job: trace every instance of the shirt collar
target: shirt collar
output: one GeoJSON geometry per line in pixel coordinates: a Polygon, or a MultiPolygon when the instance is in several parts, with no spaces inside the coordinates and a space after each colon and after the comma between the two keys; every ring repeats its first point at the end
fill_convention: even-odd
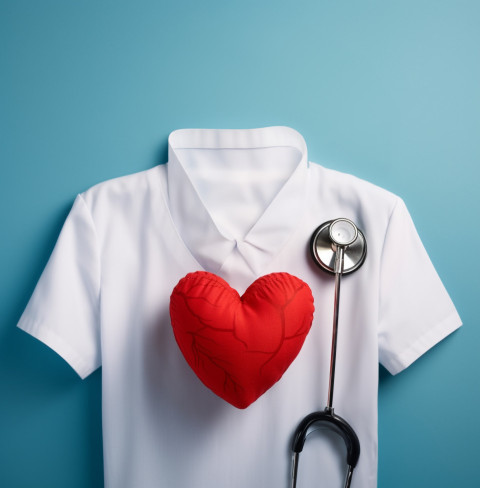
{"type": "Polygon", "coordinates": [[[237,265],[240,261],[244,263],[243,272],[253,278],[261,274],[264,267],[279,251],[295,228],[305,204],[307,190],[308,168],[307,148],[303,137],[296,131],[288,127],[279,126],[254,129],[182,129],[171,132],[168,141],[168,157],[167,174],[168,196],[171,215],[179,234],[194,257],[205,270],[220,274],[228,280],[230,271],[235,269],[235,273],[242,272],[242,265],[237,265]],[[218,229],[201,199],[178,153],[179,149],[194,148],[217,149],[267,148],[265,147],[290,146],[298,150],[299,157],[296,167],[260,217],[243,239],[239,241],[225,235],[218,229]]]}

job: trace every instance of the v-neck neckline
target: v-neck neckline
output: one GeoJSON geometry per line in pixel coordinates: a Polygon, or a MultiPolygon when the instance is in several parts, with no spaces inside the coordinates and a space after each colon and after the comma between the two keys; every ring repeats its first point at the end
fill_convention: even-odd
{"type": "Polygon", "coordinates": [[[307,196],[308,166],[307,149],[303,137],[296,131],[288,127],[279,126],[254,129],[182,129],[174,131],[170,134],[168,141],[167,187],[169,211],[178,234],[192,255],[204,270],[219,274],[227,278],[232,274],[238,273],[250,275],[252,279],[260,275],[267,264],[280,250],[297,225],[307,196]],[[255,149],[284,147],[296,149],[296,156],[291,174],[285,178],[272,200],[264,207],[259,217],[242,238],[236,238],[220,230],[198,192],[179,154],[180,150],[187,149],[255,149]]]}

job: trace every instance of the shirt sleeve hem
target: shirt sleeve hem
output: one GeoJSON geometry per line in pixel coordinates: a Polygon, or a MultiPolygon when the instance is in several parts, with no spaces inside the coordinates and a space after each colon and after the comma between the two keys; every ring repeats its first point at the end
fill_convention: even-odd
{"type": "Polygon", "coordinates": [[[398,374],[409,366],[431,348],[461,326],[462,322],[457,312],[453,311],[451,314],[422,336],[409,347],[401,353],[392,358],[387,362],[382,363],[389,372],[393,375],[398,374]]]}
{"type": "Polygon", "coordinates": [[[47,327],[43,326],[33,320],[22,318],[17,325],[17,327],[42,342],[54,351],[67,362],[78,375],[83,380],[99,367],[99,365],[92,365],[68,343],[56,333],[47,327]]]}

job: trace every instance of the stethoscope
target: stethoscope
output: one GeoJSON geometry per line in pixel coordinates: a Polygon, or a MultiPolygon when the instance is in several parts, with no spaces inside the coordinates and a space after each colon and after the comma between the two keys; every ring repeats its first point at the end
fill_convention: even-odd
{"type": "Polygon", "coordinates": [[[340,293],[340,285],[342,276],[356,271],[364,262],[366,255],[366,241],[364,235],[351,220],[344,218],[338,218],[324,223],[315,230],[310,241],[310,248],[313,259],[323,270],[335,276],[334,310],[328,396],[327,405],[323,411],[314,412],[306,416],[296,428],[292,448],[293,453],[292,474],[292,488],[296,488],[298,471],[299,456],[303,449],[310,428],[316,424],[321,423],[325,424],[342,437],[347,449],[347,473],[344,487],[349,488],[352,480],[353,472],[357,464],[360,454],[360,445],[358,437],[353,429],[346,420],[334,413],[333,402],[337,343],[340,293]]]}

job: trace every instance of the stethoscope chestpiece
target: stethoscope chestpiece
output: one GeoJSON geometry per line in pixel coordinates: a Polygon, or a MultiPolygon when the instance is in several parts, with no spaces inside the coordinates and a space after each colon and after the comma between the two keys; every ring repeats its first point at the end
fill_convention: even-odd
{"type": "Polygon", "coordinates": [[[342,275],[351,273],[359,268],[365,261],[367,250],[366,240],[361,230],[356,227],[349,219],[340,218],[325,222],[316,229],[312,235],[310,242],[310,252],[315,263],[328,273],[335,274],[335,262],[337,246],[344,246],[344,251],[343,259],[344,261],[342,275]]]}
{"type": "Polygon", "coordinates": [[[330,239],[334,244],[338,246],[342,246],[346,247],[354,243],[358,236],[358,228],[353,222],[348,219],[344,218],[333,220],[329,226],[329,235],[330,239]]]}

